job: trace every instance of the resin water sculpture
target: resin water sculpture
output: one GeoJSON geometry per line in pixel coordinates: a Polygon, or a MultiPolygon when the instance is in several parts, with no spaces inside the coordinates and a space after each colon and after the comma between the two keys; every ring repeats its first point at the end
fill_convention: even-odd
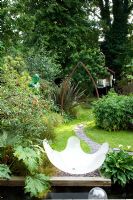
{"type": "Polygon", "coordinates": [[[109,148],[108,142],[101,145],[100,149],[96,152],[92,154],[85,153],[81,148],[79,138],[75,136],[72,136],[68,139],[66,147],[63,151],[59,152],[55,150],[52,149],[48,143],[47,139],[43,141],[44,148],[47,155],[52,164],[60,170],[67,173],[74,174],[85,174],[94,171],[100,167],[103,163],[104,161],[109,148]]]}

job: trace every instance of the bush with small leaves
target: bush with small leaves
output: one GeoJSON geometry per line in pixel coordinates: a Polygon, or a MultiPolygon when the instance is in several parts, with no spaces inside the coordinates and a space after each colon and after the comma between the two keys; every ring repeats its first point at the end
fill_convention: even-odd
{"type": "Polygon", "coordinates": [[[133,117],[133,96],[131,95],[132,96],[117,95],[116,93],[112,92],[109,93],[109,94],[103,97],[94,103],[94,110],[93,110],[95,115],[96,123],[97,126],[106,130],[111,131],[126,129],[128,129],[129,125],[130,122],[133,117]]]}
{"type": "MultiPolygon", "coordinates": [[[[41,95],[36,95],[32,89],[28,87],[31,78],[27,72],[26,71],[19,73],[18,72],[15,67],[16,66],[16,62],[11,61],[11,57],[10,59],[6,59],[4,64],[2,67],[2,85],[0,89],[0,92],[2,95],[0,99],[0,107],[1,125],[0,130],[1,128],[1,133],[5,133],[16,136],[16,135],[20,135],[25,138],[29,138],[33,140],[41,138],[41,139],[46,138],[51,139],[55,137],[52,133],[52,129],[48,128],[51,127],[48,123],[46,124],[43,118],[50,109],[49,105],[46,100],[41,97],[41,95]],[[14,64],[15,66],[12,65],[14,64]]],[[[17,62],[17,66],[19,66],[18,61],[17,62]]]]}
{"type": "Polygon", "coordinates": [[[46,81],[53,82],[57,76],[61,73],[61,67],[57,60],[56,56],[54,55],[51,56],[50,53],[46,52],[47,51],[43,48],[39,49],[39,51],[31,50],[30,50],[26,60],[27,60],[28,69],[31,75],[32,74],[38,73],[42,79],[45,79],[46,81]]]}

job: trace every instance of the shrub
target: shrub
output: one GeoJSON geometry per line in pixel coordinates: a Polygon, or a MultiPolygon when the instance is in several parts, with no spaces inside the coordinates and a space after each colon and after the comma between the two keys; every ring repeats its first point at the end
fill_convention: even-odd
{"type": "Polygon", "coordinates": [[[54,81],[57,76],[58,75],[59,75],[61,71],[61,67],[59,63],[57,63],[56,58],[56,56],[54,55],[51,56],[50,53],[46,52],[44,48],[41,48],[39,51],[31,50],[27,58],[28,69],[32,75],[33,74],[38,73],[42,79],[44,79],[48,81],[54,81]]]}
{"type": "Polygon", "coordinates": [[[121,150],[118,152],[113,151],[108,153],[103,165],[102,164],[101,172],[105,177],[110,178],[112,179],[113,183],[117,183],[116,182],[122,186],[126,186],[125,185],[130,182],[128,181],[133,181],[133,157],[126,152],[122,150],[121,150]]]}
{"type": "MultiPolygon", "coordinates": [[[[46,138],[51,139],[54,137],[51,130],[47,124],[44,121],[43,117],[49,109],[47,102],[44,98],[43,100],[40,95],[35,95],[33,90],[32,89],[28,87],[29,82],[31,78],[27,72],[23,72],[19,74],[16,69],[12,64],[11,66],[11,58],[10,60],[8,59],[2,67],[2,87],[0,88],[0,92],[2,95],[0,99],[0,106],[1,128],[1,133],[6,133],[10,135],[12,135],[11,134],[15,136],[20,135],[24,138],[28,138],[32,140],[35,140],[39,138],[46,138]]],[[[16,65],[16,63],[14,60],[14,64],[16,65]]]]}
{"type": "Polygon", "coordinates": [[[97,126],[107,130],[109,131],[114,130],[127,129],[129,125],[129,123],[133,117],[133,96],[129,96],[117,95],[117,94],[113,92],[112,94],[111,92],[106,96],[105,96],[94,103],[94,112],[97,126]]]}

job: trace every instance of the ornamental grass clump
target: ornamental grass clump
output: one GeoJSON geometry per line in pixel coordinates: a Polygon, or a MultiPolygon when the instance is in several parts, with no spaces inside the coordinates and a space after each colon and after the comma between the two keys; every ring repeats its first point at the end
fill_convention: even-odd
{"type": "Polygon", "coordinates": [[[93,109],[97,126],[104,129],[108,131],[112,131],[128,129],[129,127],[129,125],[133,117],[133,96],[129,96],[119,95],[114,92],[110,92],[109,94],[103,97],[96,102],[94,104],[94,109],[93,109]]]}
{"type": "Polygon", "coordinates": [[[84,95],[85,90],[82,90],[80,89],[78,84],[76,85],[72,84],[71,81],[68,81],[64,80],[60,85],[60,87],[57,87],[54,93],[54,97],[55,105],[56,105],[62,110],[68,114],[70,114],[71,116],[72,110],[73,108],[78,105],[78,104],[83,97],[84,95]]]}

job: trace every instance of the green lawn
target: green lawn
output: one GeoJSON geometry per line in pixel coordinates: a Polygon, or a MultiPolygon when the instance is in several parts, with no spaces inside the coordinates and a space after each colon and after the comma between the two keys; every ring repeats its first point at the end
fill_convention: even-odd
{"type": "MultiPolygon", "coordinates": [[[[110,132],[100,129],[98,129],[95,125],[94,117],[91,109],[84,106],[78,106],[77,109],[77,119],[72,120],[69,122],[65,124],[59,126],[55,128],[56,139],[52,147],[60,151],[64,149],[68,138],[73,135],[74,135],[74,131],[73,130],[76,124],[81,124],[81,123],[85,125],[85,131],[86,135],[95,141],[99,143],[108,142],[111,148],[112,147],[118,148],[119,145],[123,145],[124,149],[127,150],[128,150],[128,146],[131,146],[130,151],[133,151],[133,133],[130,131],[118,131],[110,132]]],[[[88,152],[89,151],[89,147],[88,146],[85,142],[81,142],[81,145],[84,150],[84,151],[88,152]]]]}
{"type": "MultiPolygon", "coordinates": [[[[72,122],[65,124],[58,126],[60,127],[55,128],[56,139],[55,141],[52,145],[53,148],[59,151],[60,151],[64,150],[67,142],[67,139],[71,136],[75,135],[75,134],[73,130],[76,124],[77,124],[76,121],[77,120],[73,120],[72,122]]],[[[81,145],[82,149],[86,152],[89,152],[90,150],[89,146],[85,143],[86,142],[81,141],[81,145]]]]}

